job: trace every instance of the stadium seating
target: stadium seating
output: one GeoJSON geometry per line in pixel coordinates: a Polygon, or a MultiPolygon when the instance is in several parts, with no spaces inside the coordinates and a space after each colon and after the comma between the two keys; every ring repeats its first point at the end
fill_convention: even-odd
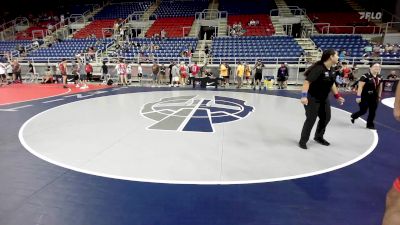
{"type": "MultiPolygon", "coordinates": [[[[97,38],[103,38],[103,33],[102,29],[105,28],[113,28],[113,26],[115,22],[115,20],[96,20],[94,21],[85,27],[74,34],[74,38],[86,38],[90,35],[94,33],[97,38]]],[[[105,37],[109,37],[113,35],[112,31],[105,33],[105,37]]]]}
{"type": "Polygon", "coordinates": [[[157,16],[157,18],[172,17],[194,17],[196,12],[200,12],[208,8],[208,2],[207,0],[203,0],[201,1],[162,1],[161,3],[155,12],[157,16]]]}
{"type": "Polygon", "coordinates": [[[241,1],[223,0],[219,0],[219,10],[222,11],[227,11],[229,15],[242,14],[269,14],[270,10],[272,9],[276,9],[275,1],[271,0],[251,0],[241,1]]]}
{"type": "MultiPolygon", "coordinates": [[[[155,57],[159,58],[159,62],[163,63],[167,63],[174,58],[180,57],[182,52],[189,49],[189,45],[195,50],[198,42],[198,38],[169,38],[162,40],[158,39],[140,38],[136,38],[131,40],[132,41],[138,43],[142,46],[147,46],[143,52],[146,57],[147,57],[152,53],[155,57]],[[150,50],[149,48],[152,45],[160,47],[156,50],[150,50]]],[[[124,51],[119,55],[126,58],[132,58],[137,57],[140,51],[140,47],[136,47],[132,46],[133,47],[129,47],[127,51],[124,51]]]]}
{"type": "Polygon", "coordinates": [[[72,5],[67,9],[67,13],[71,15],[72,14],[82,14],[88,11],[91,11],[93,9],[93,5],[72,5]]]}
{"type": "Polygon", "coordinates": [[[250,62],[252,63],[258,59],[260,59],[265,63],[270,63],[283,62],[293,63],[297,61],[303,50],[292,37],[285,36],[255,37],[240,37],[218,37],[213,40],[212,47],[213,63],[219,63],[221,57],[223,61],[230,62],[234,62],[234,58],[238,60],[250,62]]]}
{"type": "Polygon", "coordinates": [[[152,3],[153,2],[147,1],[143,1],[145,2],[131,2],[112,4],[109,5],[104,8],[94,16],[95,21],[96,20],[101,20],[120,19],[124,19],[128,17],[131,14],[135,12],[143,12],[147,10],[152,3]]]}
{"type": "Polygon", "coordinates": [[[275,33],[275,31],[269,16],[260,14],[255,14],[253,15],[236,15],[228,16],[228,25],[232,27],[232,25],[236,23],[236,24],[240,22],[242,26],[246,31],[243,36],[269,36],[275,33]],[[257,26],[249,26],[248,23],[251,19],[253,19],[260,22],[257,26]]]}
{"type": "Polygon", "coordinates": [[[27,58],[32,59],[36,62],[47,62],[48,60],[52,62],[57,62],[64,58],[67,59],[73,59],[77,54],[82,53],[86,53],[89,47],[93,46],[98,50],[105,50],[107,44],[113,41],[110,39],[100,39],[103,44],[96,45],[96,39],[69,39],[61,42],[56,43],[50,48],[39,49],[30,53],[27,58]]]}
{"type": "MultiPolygon", "coordinates": [[[[173,18],[161,18],[156,20],[146,33],[145,37],[151,37],[155,34],[160,34],[161,29],[165,29],[166,33],[166,36],[171,38],[174,37],[182,37],[183,35],[183,31],[182,27],[191,27],[193,23],[194,19],[194,17],[177,17],[173,18]]],[[[186,28],[184,31],[184,36],[186,36],[190,33],[190,28],[186,28]]]]}
{"type": "Polygon", "coordinates": [[[25,46],[31,44],[32,41],[26,40],[16,40],[14,41],[0,41],[0,52],[2,53],[16,50],[16,47],[19,45],[25,46]]]}
{"type": "Polygon", "coordinates": [[[343,49],[348,53],[350,57],[361,57],[364,53],[364,48],[368,43],[368,41],[363,39],[360,35],[316,35],[311,37],[311,38],[317,46],[323,50],[329,49],[331,48],[335,49],[339,51],[343,49]]]}
{"type": "MultiPolygon", "coordinates": [[[[317,46],[323,50],[327,49],[332,48],[338,51],[344,49],[347,53],[349,58],[352,62],[352,57],[357,57],[356,62],[358,62],[362,60],[361,56],[365,53],[363,48],[370,43],[366,40],[362,39],[361,35],[317,35],[312,37],[312,39],[317,46]]],[[[381,52],[378,58],[376,60],[380,62],[381,59],[379,57],[381,57],[384,64],[400,64],[400,53],[381,52]]]]}

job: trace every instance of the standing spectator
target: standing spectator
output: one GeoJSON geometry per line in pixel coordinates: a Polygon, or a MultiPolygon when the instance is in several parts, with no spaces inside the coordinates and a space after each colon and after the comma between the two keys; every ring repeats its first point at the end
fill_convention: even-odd
{"type": "Polygon", "coordinates": [[[348,91],[350,90],[349,83],[350,85],[350,79],[352,75],[352,69],[348,66],[349,65],[345,62],[342,63],[341,73],[343,77],[343,86],[347,92],[348,91]]]}
{"type": "Polygon", "coordinates": [[[67,85],[67,61],[66,59],[62,59],[61,63],[59,65],[59,69],[62,77],[63,83],[63,88],[68,88],[67,85]]]}
{"type": "Polygon", "coordinates": [[[83,61],[79,59],[78,58],[79,74],[80,80],[82,87],[81,85],[80,89],[85,89],[89,88],[87,84],[87,74],[85,65],[84,61],[83,61]]]}
{"type": "Polygon", "coordinates": [[[78,89],[79,87],[80,80],[79,75],[79,65],[75,62],[77,61],[72,61],[72,73],[74,81],[75,84],[78,89]]]}
{"type": "Polygon", "coordinates": [[[180,73],[180,72],[179,68],[178,63],[174,63],[174,66],[172,68],[172,82],[171,87],[175,86],[179,87],[180,73]]]}
{"type": "Polygon", "coordinates": [[[164,65],[163,64],[160,68],[160,70],[158,78],[158,84],[160,85],[164,84],[162,83],[165,82],[166,78],[166,66],[164,65]]]}
{"type": "Polygon", "coordinates": [[[241,88],[244,74],[245,69],[243,64],[240,61],[239,64],[237,67],[236,73],[237,83],[237,88],[241,88]]]}
{"type": "Polygon", "coordinates": [[[223,84],[224,86],[227,85],[229,77],[228,74],[228,69],[226,65],[226,63],[222,63],[220,66],[220,78],[222,78],[224,83],[223,84]]]}
{"type": "Polygon", "coordinates": [[[191,67],[191,73],[192,79],[191,77],[190,83],[191,85],[191,82],[195,82],[194,80],[197,76],[198,78],[198,75],[200,71],[200,69],[198,65],[197,66],[197,62],[195,62],[191,67]]]}
{"type": "Polygon", "coordinates": [[[0,64],[0,73],[1,85],[6,84],[7,84],[6,70],[6,66],[3,62],[3,59],[1,59],[0,64]]]}
{"type": "Polygon", "coordinates": [[[120,59],[119,62],[120,63],[116,65],[115,70],[116,70],[118,75],[120,78],[120,84],[122,85],[126,84],[124,85],[128,86],[127,79],[127,65],[125,64],[123,59],[120,59]]]}
{"type": "Polygon", "coordinates": [[[35,80],[35,69],[31,61],[28,61],[29,65],[28,63],[28,74],[32,82],[33,81],[35,80]]]}
{"type": "Polygon", "coordinates": [[[187,69],[185,65],[185,63],[186,62],[182,61],[180,66],[179,69],[181,81],[181,83],[180,81],[181,85],[186,85],[187,78],[188,76],[187,69]]]}
{"type": "Polygon", "coordinates": [[[261,84],[262,77],[262,73],[264,66],[264,64],[260,61],[262,60],[258,60],[253,69],[254,71],[255,69],[254,82],[253,90],[255,90],[257,85],[259,86],[259,90],[261,90],[261,88],[262,82],[261,84]]]}
{"type": "Polygon", "coordinates": [[[133,65],[133,61],[130,63],[128,63],[127,68],[127,74],[128,84],[131,84],[132,80],[132,74],[133,70],[132,69],[133,65]]]}
{"type": "Polygon", "coordinates": [[[108,79],[108,66],[106,65],[106,61],[103,61],[103,64],[101,68],[102,76],[103,83],[106,84],[108,79]]]}
{"type": "Polygon", "coordinates": [[[249,85],[249,81],[251,76],[251,69],[249,64],[248,63],[244,63],[244,67],[245,71],[244,71],[245,73],[246,85],[249,85]]]}
{"type": "Polygon", "coordinates": [[[93,69],[92,65],[88,62],[86,62],[85,70],[87,75],[87,79],[88,81],[92,81],[92,77],[93,69]]]}
{"type": "Polygon", "coordinates": [[[8,76],[8,77],[11,81],[12,82],[14,81],[13,70],[11,62],[7,62],[6,67],[6,72],[8,76]]]}
{"type": "Polygon", "coordinates": [[[289,75],[287,65],[286,67],[285,63],[282,63],[280,68],[278,68],[277,77],[278,85],[278,89],[283,89],[287,87],[286,82],[288,78],[289,75]]]}
{"type": "Polygon", "coordinates": [[[160,68],[158,64],[154,62],[152,68],[152,78],[153,84],[154,86],[157,82],[159,74],[160,68]]]}
{"type": "Polygon", "coordinates": [[[22,83],[21,71],[21,67],[18,61],[15,59],[13,62],[13,66],[12,64],[13,70],[14,82],[17,83],[22,83]]]}
{"type": "Polygon", "coordinates": [[[172,85],[172,69],[174,65],[174,63],[175,62],[171,61],[169,67],[169,84],[172,85]]]}
{"type": "Polygon", "coordinates": [[[143,74],[143,70],[140,62],[138,65],[138,81],[141,86],[141,82],[143,74]]]}

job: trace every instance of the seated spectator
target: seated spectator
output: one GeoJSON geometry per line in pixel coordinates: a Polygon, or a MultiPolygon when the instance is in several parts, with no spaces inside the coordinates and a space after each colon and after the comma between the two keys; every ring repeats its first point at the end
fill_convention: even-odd
{"type": "Polygon", "coordinates": [[[52,83],[53,83],[53,74],[51,70],[51,68],[49,65],[46,70],[45,74],[43,78],[43,82],[42,80],[41,84],[52,83]]]}
{"type": "Polygon", "coordinates": [[[399,47],[400,49],[399,44],[395,44],[393,47],[393,53],[398,53],[399,51],[399,47]]]}
{"type": "Polygon", "coordinates": [[[372,45],[370,44],[366,45],[364,48],[364,52],[367,53],[371,53],[372,51],[372,45]]]}
{"type": "Polygon", "coordinates": [[[250,26],[255,26],[256,25],[256,21],[253,19],[251,19],[248,24],[250,26]]]}
{"type": "Polygon", "coordinates": [[[392,80],[397,80],[398,78],[396,74],[396,71],[392,70],[394,71],[390,71],[392,72],[387,76],[387,79],[392,80]]]}

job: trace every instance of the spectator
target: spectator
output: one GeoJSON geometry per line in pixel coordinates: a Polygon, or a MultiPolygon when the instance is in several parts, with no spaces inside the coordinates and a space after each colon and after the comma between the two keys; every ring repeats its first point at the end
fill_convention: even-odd
{"type": "Polygon", "coordinates": [[[93,69],[92,65],[88,62],[87,62],[85,67],[85,71],[87,76],[87,80],[90,81],[92,81],[92,77],[93,69]]]}
{"type": "Polygon", "coordinates": [[[6,70],[6,66],[3,62],[3,59],[0,59],[0,77],[1,81],[0,85],[6,84],[7,83],[6,70]]]}
{"type": "Polygon", "coordinates": [[[391,73],[387,76],[387,79],[391,80],[395,80],[398,79],[397,74],[396,76],[396,71],[392,70],[394,71],[389,72],[391,73]]]}
{"type": "Polygon", "coordinates": [[[161,65],[158,78],[157,81],[158,85],[162,85],[163,83],[164,81],[165,83],[166,77],[166,67],[165,65],[161,65]]]}
{"type": "Polygon", "coordinates": [[[52,67],[48,66],[44,75],[43,80],[41,83],[41,84],[52,83],[54,82],[53,78],[53,74],[51,70],[51,68],[52,67]]]}
{"type": "Polygon", "coordinates": [[[285,63],[282,63],[280,68],[278,68],[277,77],[278,85],[278,89],[282,89],[287,88],[287,86],[286,82],[289,76],[288,69],[285,63]]]}
{"type": "Polygon", "coordinates": [[[165,39],[166,37],[167,32],[166,32],[164,28],[163,27],[160,33],[161,39],[165,39]]]}
{"type": "Polygon", "coordinates": [[[237,87],[238,89],[242,87],[243,78],[245,69],[244,65],[240,62],[239,61],[239,65],[237,67],[236,73],[237,83],[237,87]]]}
{"type": "Polygon", "coordinates": [[[159,79],[158,77],[159,77],[160,68],[158,64],[154,62],[152,68],[152,84],[153,86],[156,85],[156,84],[159,79]]]}
{"type": "Polygon", "coordinates": [[[15,83],[22,83],[21,71],[21,67],[18,61],[16,60],[14,60],[12,65],[13,71],[12,69],[13,73],[13,79],[15,83]]]}

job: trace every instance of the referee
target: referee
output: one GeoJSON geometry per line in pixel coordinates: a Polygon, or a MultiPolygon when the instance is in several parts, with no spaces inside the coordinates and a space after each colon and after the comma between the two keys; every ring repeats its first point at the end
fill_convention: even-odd
{"type": "Polygon", "coordinates": [[[314,140],[320,144],[327,146],[331,144],[323,138],[327,124],[330,122],[331,114],[330,103],[328,97],[331,90],[340,104],[344,104],[344,99],[339,94],[335,82],[335,72],[332,66],[338,63],[338,53],[333,49],[328,49],[323,52],[321,60],[312,65],[304,74],[306,77],[302,89],[301,102],[304,106],[305,109],[306,119],[303,126],[299,143],[299,147],[303,149],[307,149],[307,143],[309,139],[311,131],[318,116],[319,120],[314,138],[314,140]]]}
{"type": "Polygon", "coordinates": [[[380,70],[380,63],[375,63],[370,65],[370,72],[367,73],[361,76],[359,81],[358,86],[356,101],[359,105],[360,111],[356,112],[351,115],[351,121],[354,125],[354,120],[365,114],[369,110],[367,121],[367,128],[371,129],[375,129],[374,122],[376,111],[379,101],[381,97],[382,87],[382,80],[379,74],[380,70]]]}

